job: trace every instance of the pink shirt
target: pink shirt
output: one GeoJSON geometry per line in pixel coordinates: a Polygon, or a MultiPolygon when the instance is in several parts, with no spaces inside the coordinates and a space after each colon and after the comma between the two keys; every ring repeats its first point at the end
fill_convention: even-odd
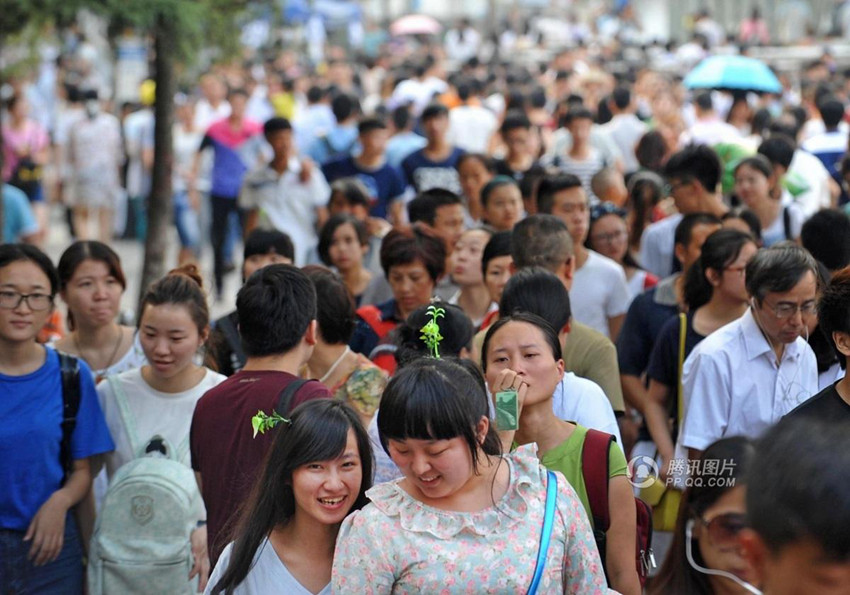
{"type": "Polygon", "coordinates": [[[5,124],[2,131],[3,141],[3,165],[2,176],[4,181],[8,181],[11,177],[20,160],[19,153],[24,150],[31,155],[45,149],[49,144],[49,139],[47,134],[39,124],[31,120],[26,120],[22,128],[14,129],[5,124]]]}

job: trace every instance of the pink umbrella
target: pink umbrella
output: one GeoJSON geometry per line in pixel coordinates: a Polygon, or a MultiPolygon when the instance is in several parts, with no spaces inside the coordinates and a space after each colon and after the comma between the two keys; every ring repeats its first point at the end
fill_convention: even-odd
{"type": "Polygon", "coordinates": [[[435,35],[441,32],[442,26],[437,20],[427,15],[415,14],[404,16],[393,22],[390,26],[390,33],[394,36],[415,35],[420,34],[435,35]]]}

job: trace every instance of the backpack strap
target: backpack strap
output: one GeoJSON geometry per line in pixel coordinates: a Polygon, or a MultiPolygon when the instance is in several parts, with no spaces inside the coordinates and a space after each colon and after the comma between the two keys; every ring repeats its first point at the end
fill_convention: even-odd
{"type": "Polygon", "coordinates": [[[396,323],[392,321],[387,321],[383,320],[380,310],[374,305],[368,305],[360,308],[356,311],[357,315],[368,324],[371,329],[377,334],[379,340],[384,338],[388,333],[396,327],[396,323]]]}
{"type": "Polygon", "coordinates": [[[792,240],[791,225],[791,218],[789,210],[787,206],[785,206],[782,211],[783,225],[784,236],[786,240],[792,240]]]}
{"type": "Polygon", "coordinates": [[[116,376],[111,375],[106,378],[112,391],[119,415],[126,432],[131,451],[135,457],[141,456],[140,449],[144,446],[140,441],[137,435],[134,416],[130,410],[126,395],[121,385],[116,376]]]}
{"type": "Polygon", "coordinates": [[[279,394],[275,411],[283,417],[287,418],[291,412],[291,401],[300,388],[309,382],[318,382],[317,380],[309,379],[303,379],[299,378],[286,385],[279,394]]]}
{"type": "Polygon", "coordinates": [[[217,326],[225,336],[229,346],[240,362],[244,365],[246,358],[242,345],[239,333],[230,315],[226,315],[217,321],[217,326]]]}
{"type": "Polygon", "coordinates": [[[612,435],[592,429],[588,429],[582,449],[582,473],[589,502],[594,530],[598,531],[607,532],[610,526],[610,516],[608,492],[609,488],[609,454],[611,442],[616,438],[612,435]]]}
{"type": "Polygon", "coordinates": [[[684,399],[683,376],[683,367],[685,359],[686,342],[688,321],[685,313],[679,313],[679,330],[678,361],[678,380],[677,387],[678,391],[677,402],[677,432],[681,429],[684,413],[684,399]]]}
{"type": "Polygon", "coordinates": [[[73,471],[73,457],[71,447],[72,436],[76,426],[76,418],[79,410],[81,399],[80,372],[79,359],[57,350],[59,359],[62,388],[63,413],[61,425],[62,435],[60,446],[60,460],[64,474],[62,484],[66,481],[73,471]]]}

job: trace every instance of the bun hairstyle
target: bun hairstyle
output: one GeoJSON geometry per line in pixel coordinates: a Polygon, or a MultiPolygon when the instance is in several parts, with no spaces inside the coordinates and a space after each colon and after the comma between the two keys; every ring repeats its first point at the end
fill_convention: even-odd
{"type": "Polygon", "coordinates": [[[203,334],[208,327],[210,320],[209,309],[203,289],[203,279],[197,266],[190,263],[172,270],[164,277],[155,282],[149,287],[141,301],[138,324],[140,323],[145,310],[148,305],[156,306],[166,304],[185,305],[200,334],[203,334]]]}

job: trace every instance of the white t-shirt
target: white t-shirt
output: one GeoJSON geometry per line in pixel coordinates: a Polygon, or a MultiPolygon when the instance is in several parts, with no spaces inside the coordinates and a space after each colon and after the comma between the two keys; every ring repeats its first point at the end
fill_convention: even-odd
{"type": "Polygon", "coordinates": [[[565,372],[562,380],[556,388],[553,394],[553,410],[556,416],[563,420],[575,422],[585,427],[614,435],[622,449],[622,440],[614,412],[610,402],[601,387],[591,380],[577,376],[571,372],[565,372]]]}
{"type": "Polygon", "coordinates": [[[499,125],[495,115],[485,107],[464,105],[452,109],[449,113],[449,125],[447,141],[451,144],[469,152],[488,153],[490,139],[499,125]]]}
{"type": "Polygon", "coordinates": [[[575,272],[570,297],[572,316],[581,323],[591,327],[610,338],[608,319],[626,313],[630,300],[630,295],[624,269],[614,261],[593,251],[589,251],[587,260],[582,267],[575,272]]]}
{"type": "MultiPolygon", "coordinates": [[[[99,402],[115,445],[115,450],[105,456],[107,474],[110,479],[119,468],[136,457],[136,450],[144,444],[132,445],[115,396],[115,389],[122,391],[133,419],[137,440],[146,441],[158,434],[167,440],[174,449],[179,449],[181,444],[188,439],[195,405],[204,393],[227,378],[207,368],[204,378],[194,387],[181,393],[164,393],[153,389],[143,378],[139,367],[108,378],[100,383],[97,388],[99,402]]],[[[190,467],[190,458],[187,448],[182,462],[190,467]]]]}
{"type": "Polygon", "coordinates": [[[783,206],[778,215],[771,225],[767,226],[762,232],[762,238],[764,247],[768,247],[785,240],[796,240],[800,235],[805,216],[799,206],[792,202],[789,195],[788,200],[783,202],[783,206]],[[789,224],[788,229],[790,236],[786,236],[785,215],[784,210],[787,209],[787,215],[789,224]]]}
{"type": "Polygon", "coordinates": [[[644,270],[637,270],[631,278],[627,280],[627,285],[629,289],[630,297],[629,305],[633,299],[642,293],[647,290],[646,283],[647,277],[650,273],[644,270]]]}
{"type": "Polygon", "coordinates": [[[795,152],[788,169],[788,176],[799,176],[809,188],[794,198],[794,202],[799,206],[807,218],[822,208],[829,208],[831,201],[829,182],[831,178],[829,172],[816,156],[798,148],[795,152]]]}
{"type": "MultiPolygon", "coordinates": [[[[249,571],[245,579],[232,591],[236,595],[266,595],[276,593],[290,595],[313,595],[310,591],[297,581],[277,555],[267,537],[260,544],[254,557],[249,571]]],[[[228,566],[233,546],[232,541],[224,549],[210,577],[205,591],[205,595],[209,594],[222,577],[228,566]]],[[[329,582],[317,595],[331,595],[331,586],[329,582]]]]}
{"type": "Polygon", "coordinates": [[[226,101],[221,101],[215,109],[205,98],[201,98],[195,105],[194,124],[195,128],[205,133],[211,124],[217,121],[228,117],[231,112],[231,105],[226,101]]]}
{"type": "Polygon", "coordinates": [[[288,169],[280,175],[268,165],[253,171],[245,177],[238,201],[240,207],[248,210],[259,209],[259,227],[279,230],[289,235],[293,243],[295,251],[295,263],[298,267],[306,264],[311,250],[319,242],[316,230],[316,209],[327,205],[330,195],[330,188],[319,167],[314,167],[307,182],[302,183],[299,177],[301,170],[301,162],[293,156],[289,163],[288,169]]]}
{"type": "Polygon", "coordinates": [[[673,272],[673,263],[675,248],[675,230],[684,217],[681,213],[676,213],[652,224],[645,228],[641,239],[640,256],[640,265],[661,279],[668,277],[673,272]]]}

